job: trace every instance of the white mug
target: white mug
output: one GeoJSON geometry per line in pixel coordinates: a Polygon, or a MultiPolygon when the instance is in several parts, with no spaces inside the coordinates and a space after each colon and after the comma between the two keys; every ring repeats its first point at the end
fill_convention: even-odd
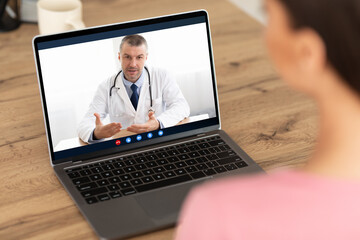
{"type": "Polygon", "coordinates": [[[78,0],[39,0],[37,4],[38,14],[38,22],[40,34],[49,34],[67,31],[71,30],[84,28],[85,26],[82,20],[82,3],[78,0]]]}

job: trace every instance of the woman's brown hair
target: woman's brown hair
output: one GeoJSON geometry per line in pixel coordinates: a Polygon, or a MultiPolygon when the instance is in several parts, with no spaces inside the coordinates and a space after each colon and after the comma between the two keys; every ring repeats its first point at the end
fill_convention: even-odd
{"type": "Polygon", "coordinates": [[[326,46],[327,58],[329,63],[347,83],[351,87],[360,95],[360,0],[279,0],[288,11],[293,25],[294,29],[306,28],[307,27],[316,31],[322,38],[326,46]]]}

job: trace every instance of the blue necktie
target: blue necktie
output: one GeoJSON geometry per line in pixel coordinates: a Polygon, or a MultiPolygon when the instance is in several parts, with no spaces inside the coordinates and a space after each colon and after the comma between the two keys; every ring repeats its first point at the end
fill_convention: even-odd
{"type": "Polygon", "coordinates": [[[136,111],[137,109],[138,102],[139,96],[139,95],[137,91],[138,87],[134,84],[133,85],[132,83],[131,88],[133,92],[130,99],[135,109],[136,111]]]}

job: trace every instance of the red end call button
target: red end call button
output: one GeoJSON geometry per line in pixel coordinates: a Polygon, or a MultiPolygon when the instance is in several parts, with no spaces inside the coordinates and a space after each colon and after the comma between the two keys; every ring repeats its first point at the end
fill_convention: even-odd
{"type": "Polygon", "coordinates": [[[121,143],[121,141],[120,140],[116,140],[115,144],[116,142],[116,145],[120,145],[121,143]]]}

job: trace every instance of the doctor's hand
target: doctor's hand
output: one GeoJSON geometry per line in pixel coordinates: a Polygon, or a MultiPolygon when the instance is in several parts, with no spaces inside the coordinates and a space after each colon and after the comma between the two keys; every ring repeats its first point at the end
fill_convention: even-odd
{"type": "Polygon", "coordinates": [[[95,118],[96,116],[95,124],[96,122],[96,127],[94,133],[94,137],[97,139],[107,138],[112,136],[121,131],[121,127],[122,127],[121,123],[112,123],[105,125],[101,122],[100,116],[98,113],[94,113],[95,118]]]}
{"type": "Polygon", "coordinates": [[[151,131],[158,129],[159,129],[160,125],[159,121],[156,119],[155,114],[154,112],[150,112],[148,116],[149,116],[149,120],[146,123],[142,124],[134,124],[128,127],[127,130],[133,132],[137,133],[141,133],[151,131]]]}

